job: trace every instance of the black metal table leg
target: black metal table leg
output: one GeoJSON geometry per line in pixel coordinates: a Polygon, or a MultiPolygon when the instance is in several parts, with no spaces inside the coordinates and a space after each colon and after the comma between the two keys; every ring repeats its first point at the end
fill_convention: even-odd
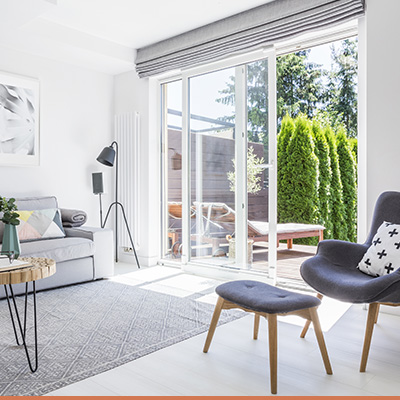
{"type": "Polygon", "coordinates": [[[33,293],[34,318],[35,358],[35,365],[33,368],[30,356],[28,350],[26,340],[26,330],[27,314],[28,286],[28,282],[26,283],[25,296],[25,304],[24,323],[24,327],[22,325],[17,306],[14,294],[12,288],[11,284],[8,285],[13,303],[14,307],[14,312],[13,312],[7,288],[7,285],[4,286],[8,305],[12,323],[16,340],[17,346],[23,345],[25,350],[26,355],[31,372],[35,372],[38,367],[38,354],[37,331],[37,315],[36,298],[36,294],[35,281],[32,281],[33,293]],[[14,313],[18,323],[19,331],[21,336],[21,340],[19,339],[17,330],[15,322],[14,313]]]}

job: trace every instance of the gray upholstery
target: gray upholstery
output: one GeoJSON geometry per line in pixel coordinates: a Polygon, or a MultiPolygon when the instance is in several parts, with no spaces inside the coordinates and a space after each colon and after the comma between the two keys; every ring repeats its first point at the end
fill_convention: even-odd
{"type": "Polygon", "coordinates": [[[371,244],[372,239],[380,225],[385,221],[400,224],[400,192],[384,192],[379,197],[376,204],[370,231],[365,244],[358,244],[336,240],[325,240],[319,243],[316,255],[303,263],[300,270],[302,277],[309,285],[322,294],[339,300],[354,303],[362,303],[383,302],[400,303],[400,269],[388,275],[377,277],[367,275],[360,271],[356,267],[371,244]]]}
{"type": "MultiPolygon", "coordinates": [[[[21,243],[21,256],[31,256],[53,258],[56,262],[56,273],[50,277],[36,281],[36,286],[38,290],[51,288],[113,276],[114,271],[113,250],[113,237],[111,229],[102,229],[83,226],[79,228],[71,228],[65,229],[66,233],[66,238],[39,240],[21,243]]],[[[37,210],[51,208],[58,208],[57,199],[53,196],[39,197],[23,198],[17,199],[17,205],[19,210],[37,210]]],[[[14,293],[19,294],[23,293],[25,289],[25,285],[14,285],[14,293]]],[[[4,298],[4,291],[0,284],[0,298],[4,298]]]]}
{"type": "Polygon", "coordinates": [[[24,256],[33,256],[54,259],[57,263],[71,260],[93,256],[95,251],[94,244],[92,240],[76,237],[66,237],[68,238],[52,239],[21,243],[21,254],[24,256]]]}
{"type": "MultiPolygon", "coordinates": [[[[20,198],[16,198],[16,202],[18,210],[38,210],[54,208],[58,208],[57,198],[53,196],[47,196],[45,197],[34,197],[20,198]]],[[[4,228],[4,224],[0,220],[0,243],[2,243],[4,228]]]]}
{"type": "MultiPolygon", "coordinates": [[[[94,280],[94,262],[93,257],[87,257],[85,258],[62,262],[56,265],[57,273],[47,278],[36,281],[36,289],[38,290],[50,289],[72,284],[85,282],[94,280]]],[[[25,293],[25,283],[13,285],[13,290],[16,295],[25,293]]],[[[5,298],[4,286],[0,284],[0,298],[5,298]]],[[[29,291],[32,291],[32,283],[29,283],[29,291]]]]}
{"type": "Polygon", "coordinates": [[[217,294],[224,299],[243,307],[255,311],[268,313],[270,314],[285,313],[319,306],[321,302],[318,298],[311,296],[292,292],[269,285],[261,282],[249,280],[238,280],[219,285],[216,289],[217,294]]]}

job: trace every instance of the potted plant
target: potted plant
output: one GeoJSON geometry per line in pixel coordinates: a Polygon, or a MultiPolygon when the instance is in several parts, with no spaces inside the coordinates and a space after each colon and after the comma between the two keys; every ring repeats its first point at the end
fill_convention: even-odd
{"type": "Polygon", "coordinates": [[[4,224],[4,230],[2,246],[1,254],[12,255],[17,259],[20,254],[20,245],[17,231],[16,226],[20,224],[19,215],[16,211],[17,211],[17,206],[14,198],[7,199],[4,197],[0,197],[0,212],[4,213],[0,219],[4,224]]]}

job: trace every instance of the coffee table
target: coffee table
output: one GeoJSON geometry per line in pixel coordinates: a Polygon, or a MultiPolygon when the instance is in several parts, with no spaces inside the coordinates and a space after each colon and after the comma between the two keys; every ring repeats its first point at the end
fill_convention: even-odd
{"type": "Polygon", "coordinates": [[[32,257],[22,257],[17,260],[22,261],[29,265],[20,266],[21,268],[10,270],[0,271],[0,284],[4,286],[7,301],[12,323],[16,340],[18,346],[23,345],[31,372],[35,372],[38,367],[37,325],[36,287],[35,282],[40,279],[48,277],[52,275],[56,272],[56,264],[54,260],[46,258],[32,257]],[[28,293],[28,283],[32,281],[33,305],[34,333],[35,359],[35,364],[33,367],[26,343],[26,332],[28,293]],[[22,324],[14,294],[12,284],[26,283],[23,325],[22,324]],[[15,321],[17,321],[21,338],[19,338],[15,321]]]}

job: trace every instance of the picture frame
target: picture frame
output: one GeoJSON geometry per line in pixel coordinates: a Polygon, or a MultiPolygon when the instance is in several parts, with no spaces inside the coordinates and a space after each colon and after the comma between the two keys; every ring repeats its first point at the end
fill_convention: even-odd
{"type": "Polygon", "coordinates": [[[40,141],[39,120],[40,112],[39,108],[40,104],[39,94],[39,80],[32,78],[11,74],[4,72],[0,72],[0,166],[38,166],[40,163],[40,141]]]}

